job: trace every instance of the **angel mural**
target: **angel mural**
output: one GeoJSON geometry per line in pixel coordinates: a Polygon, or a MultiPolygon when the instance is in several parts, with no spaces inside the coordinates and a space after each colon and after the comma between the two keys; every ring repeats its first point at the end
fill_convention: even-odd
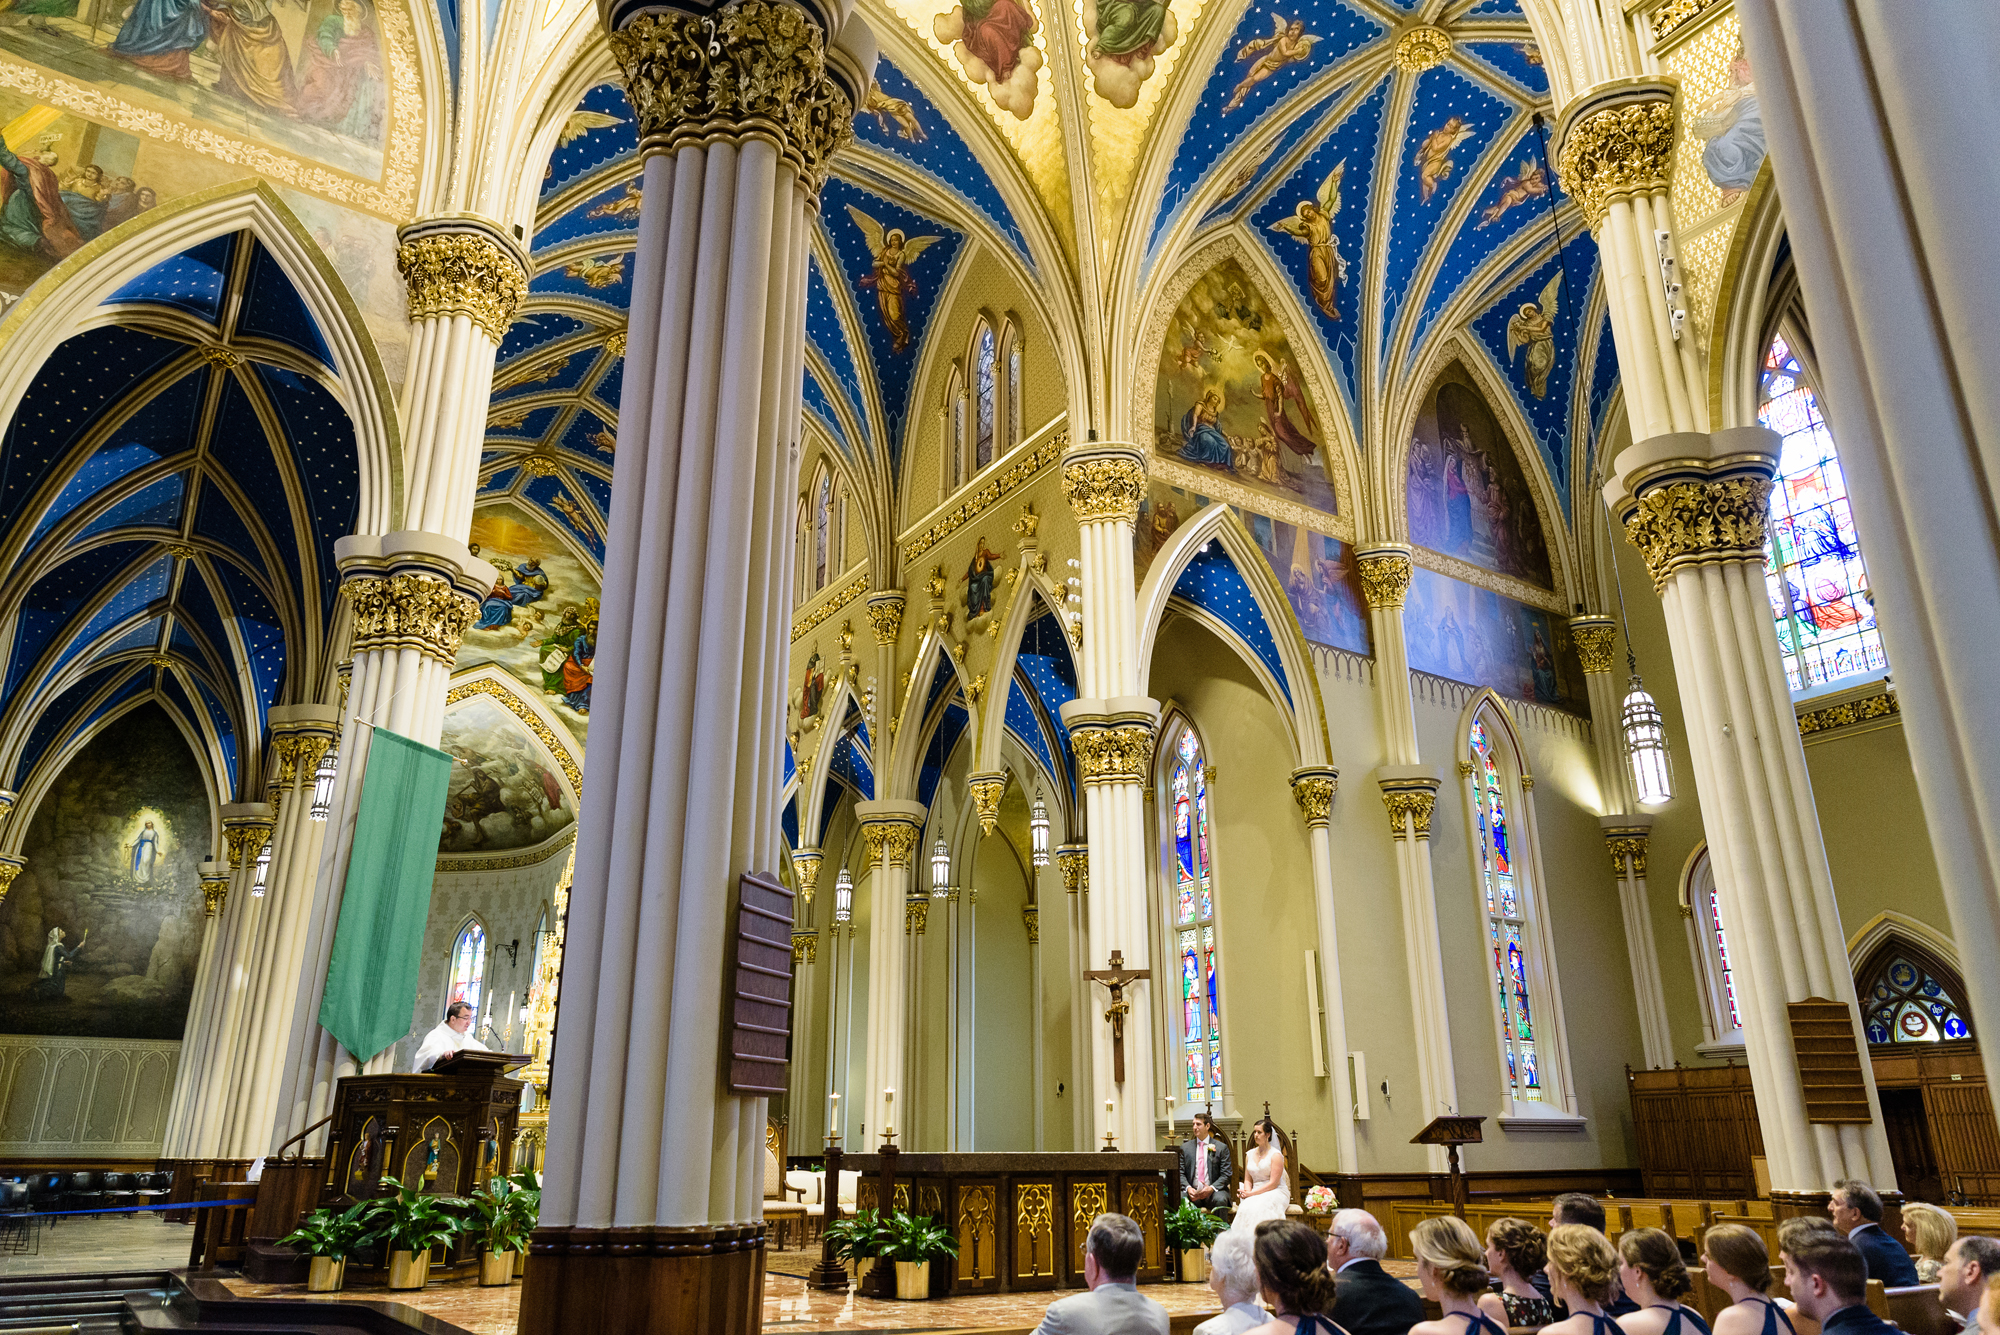
{"type": "Polygon", "coordinates": [[[906,266],[942,237],[934,234],[910,238],[899,228],[884,229],[879,221],[850,203],[847,210],[861,231],[874,262],[871,273],[859,279],[859,286],[875,288],[879,315],[891,337],[893,353],[902,354],[909,349],[910,331],[906,314],[906,299],[918,294],[915,282],[906,266]]]}
{"type": "Polygon", "coordinates": [[[1083,20],[1088,43],[1084,56],[1093,73],[1095,92],[1114,106],[1127,109],[1137,104],[1140,87],[1154,74],[1157,56],[1171,48],[1179,37],[1178,22],[1165,0],[1083,0],[1083,20]]]}
{"type": "Polygon", "coordinates": [[[1287,65],[1308,60],[1313,46],[1320,38],[1305,32],[1304,20],[1295,18],[1288,22],[1275,12],[1272,16],[1273,30],[1269,36],[1250,40],[1240,47],[1235,58],[1237,62],[1257,57],[1222,109],[1225,114],[1239,108],[1256,85],[1272,77],[1287,65]]]}
{"type": "Polygon", "coordinates": [[[1277,220],[1270,225],[1271,230],[1288,235],[1308,246],[1309,284],[1316,304],[1330,319],[1341,319],[1335,301],[1337,283],[1345,280],[1347,267],[1332,237],[1332,221],[1341,208],[1340,186],[1344,175],[1345,159],[1331,170],[1311,200],[1297,201],[1294,216],[1277,220]]]}
{"type": "Polygon", "coordinates": [[[1176,370],[1199,377],[1204,359],[1213,360],[1218,354],[1202,331],[1185,319],[1176,319],[1176,326],[1180,330],[1181,346],[1176,357],[1176,370]]]}
{"type": "Polygon", "coordinates": [[[571,112],[558,135],[557,148],[564,147],[595,130],[623,124],[623,120],[616,115],[580,108],[571,112]]]}
{"type": "Polygon", "coordinates": [[[1525,347],[1524,370],[1529,392],[1538,399],[1547,397],[1549,376],[1554,364],[1554,311],[1564,272],[1559,268],[1541,291],[1536,301],[1522,304],[1507,326],[1509,364],[1513,364],[1517,352],[1525,347]]]}
{"type": "Polygon", "coordinates": [[[1688,118],[1687,131],[1704,142],[1702,161],[1705,172],[1721,192],[1720,204],[1727,206],[1742,196],[1753,184],[1766,154],[1766,141],[1759,102],[1747,56],[1739,40],[1730,60],[1730,86],[1688,118]]]}
{"type": "MultiPolygon", "coordinates": [[[[994,103],[1023,121],[1031,118],[1038,90],[1038,73],[1045,59],[1032,40],[1039,23],[1027,0],[968,0],[933,18],[932,32],[939,41],[950,44],[969,81],[985,86],[994,103]]],[[[864,110],[875,111],[872,95],[864,110]]]]}
{"type": "Polygon", "coordinates": [[[1431,201],[1438,187],[1452,172],[1454,164],[1450,154],[1473,134],[1464,117],[1452,116],[1425,137],[1414,152],[1412,161],[1419,174],[1420,202],[1427,204],[1431,201]]]}
{"type": "Polygon", "coordinates": [[[1501,193],[1493,204],[1482,210],[1475,230],[1481,229],[1498,221],[1506,212],[1532,199],[1546,198],[1549,192],[1548,176],[1544,166],[1530,159],[1523,159],[1514,175],[1502,177],[1500,181],[1501,193]]]}
{"type": "Polygon", "coordinates": [[[895,134],[907,142],[926,142],[927,138],[909,101],[891,96],[884,92],[878,83],[871,82],[861,112],[873,115],[883,133],[890,133],[893,125],[895,134]]]}

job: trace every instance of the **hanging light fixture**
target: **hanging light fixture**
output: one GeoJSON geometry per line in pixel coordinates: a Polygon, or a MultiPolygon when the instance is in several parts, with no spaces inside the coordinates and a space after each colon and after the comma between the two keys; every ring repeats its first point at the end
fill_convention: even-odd
{"type": "Polygon", "coordinates": [[[322,757],[314,777],[314,787],[309,815],[311,820],[323,822],[328,819],[335,780],[338,770],[338,752],[336,747],[329,747],[322,757]]]}
{"type": "Polygon", "coordinates": [[[950,890],[951,867],[949,850],[945,840],[941,836],[935,843],[931,861],[931,896],[936,899],[944,899],[948,897],[950,890]]]}
{"type": "Polygon", "coordinates": [[[1050,860],[1049,836],[1050,822],[1047,807],[1038,789],[1031,807],[1030,825],[1032,848],[1032,863],[1035,868],[1048,867],[1050,860]]]}
{"type": "MultiPolygon", "coordinates": [[[[1629,631],[1621,579],[1614,547],[1612,565],[1619,606],[1620,627],[1627,646],[1629,690],[1621,709],[1622,730],[1637,802],[1643,806],[1662,806],[1673,797],[1672,767],[1662,716],[1654,698],[1645,689],[1637,666],[1629,631]]],[[[1608,523],[1612,519],[1607,502],[1603,503],[1608,523]]]]}
{"type": "Polygon", "coordinates": [[[853,884],[850,872],[844,866],[839,872],[836,880],[834,902],[835,906],[834,919],[835,923],[845,923],[850,921],[852,916],[853,884]]]}
{"type": "Polygon", "coordinates": [[[264,897],[266,893],[268,872],[272,856],[272,843],[268,840],[264,843],[255,863],[255,875],[252,890],[252,897],[264,897]]]}

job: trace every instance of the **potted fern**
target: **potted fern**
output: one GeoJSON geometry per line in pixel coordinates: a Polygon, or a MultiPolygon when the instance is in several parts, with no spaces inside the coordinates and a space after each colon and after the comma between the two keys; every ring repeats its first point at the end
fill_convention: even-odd
{"type": "Polygon", "coordinates": [[[1223,1221],[1215,1215],[1198,1207],[1191,1202],[1184,1201],[1179,1207],[1166,1215],[1163,1224],[1165,1235],[1170,1245],[1180,1254],[1180,1281],[1187,1283],[1205,1282],[1210,1274],[1206,1249],[1224,1229],[1223,1221]]]}
{"type": "Polygon", "coordinates": [[[503,1286],[510,1283],[514,1275],[516,1255],[525,1249],[528,1236],[534,1227],[535,1213],[523,1209],[526,1190],[510,1177],[496,1177],[474,1190],[467,1203],[466,1230],[478,1239],[480,1247],[480,1286],[503,1286]]]}
{"type": "Polygon", "coordinates": [[[375,1201],[360,1201],[341,1212],[323,1206],[301,1220],[297,1228],[280,1240],[280,1245],[298,1247],[311,1258],[308,1282],[309,1292],[333,1292],[342,1289],[346,1260],[360,1248],[368,1231],[368,1215],[377,1207],[375,1201]]]}
{"type": "Polygon", "coordinates": [[[422,1289],[427,1283],[432,1249],[451,1240],[462,1228],[454,1213],[468,1205],[464,1198],[446,1195],[427,1195],[385,1174],[379,1182],[394,1189],[395,1195],[370,1202],[375,1208],[368,1217],[374,1226],[368,1241],[383,1241],[388,1249],[390,1290],[422,1289]]]}
{"type": "Polygon", "coordinates": [[[930,1295],[929,1269],[934,1259],[957,1256],[958,1244],[954,1235],[929,1217],[894,1212],[881,1225],[878,1254],[894,1262],[896,1271],[896,1297],[902,1300],[927,1299],[930,1295]]]}

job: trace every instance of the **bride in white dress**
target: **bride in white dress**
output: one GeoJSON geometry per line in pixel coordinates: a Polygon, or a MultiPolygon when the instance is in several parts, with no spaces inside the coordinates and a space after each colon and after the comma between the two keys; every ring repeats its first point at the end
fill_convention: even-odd
{"type": "Polygon", "coordinates": [[[1238,1204],[1230,1228],[1254,1235],[1257,1225],[1264,1220],[1284,1220],[1291,1202],[1288,1169],[1288,1141],[1267,1116],[1253,1125],[1253,1147],[1246,1153],[1245,1180],[1238,1193],[1238,1204]]]}

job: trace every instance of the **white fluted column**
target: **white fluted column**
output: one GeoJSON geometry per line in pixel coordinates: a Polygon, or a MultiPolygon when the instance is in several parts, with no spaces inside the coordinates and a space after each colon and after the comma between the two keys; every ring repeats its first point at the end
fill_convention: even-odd
{"type": "Polygon", "coordinates": [[[1646,1067],[1656,1069],[1671,1066],[1675,1060],[1648,899],[1646,850],[1653,819],[1639,809],[1624,747],[1621,704],[1614,677],[1616,624],[1608,615],[1578,614],[1569,623],[1585,675],[1598,760],[1598,776],[1604,811],[1601,819],[1617,885],[1646,1067]]]}
{"type": "Polygon", "coordinates": [[[1763,570],[1768,498],[1781,438],[1763,427],[1659,437],[1630,447],[1619,456],[1605,495],[1646,559],[1665,610],[1702,812],[1724,918],[1729,924],[1749,1064],[1774,1193],[1821,1194],[1838,1178],[1860,1178],[1892,1190],[1896,1184],[1796,720],[1776,643],[1763,570]],[[1871,1123],[1810,1122],[1786,1005],[1812,997],[1847,1006],[1871,1123]]]}
{"type": "Polygon", "coordinates": [[[261,899],[252,894],[259,855],[270,839],[274,823],[273,807],[262,802],[226,804],[220,809],[230,868],[229,886],[209,950],[215,963],[206,980],[206,991],[198,991],[185,1032],[194,1038],[183,1058],[173,1105],[172,1142],[185,1152],[174,1157],[205,1159],[227,1156],[221,1140],[236,1059],[233,1040],[241,1022],[246,992],[254,963],[253,952],[256,929],[263,916],[261,899]]]}
{"type": "MultiPolygon", "coordinates": [[[[1436,793],[1441,781],[1436,768],[1420,763],[1403,612],[1414,567],[1410,548],[1405,544],[1384,543],[1356,549],[1359,573],[1370,610],[1378,693],[1381,701],[1386,762],[1373,773],[1388,812],[1396,863],[1419,1080],[1419,1125],[1458,1109],[1429,838],[1436,793]]],[[[1425,1149],[1432,1171],[1442,1171],[1446,1160],[1441,1147],[1425,1149]]]]}
{"type": "Polygon", "coordinates": [[[830,157],[850,137],[853,111],[873,75],[873,39],[859,27],[826,52],[845,15],[758,0],[739,0],[700,15],[611,4],[603,15],[642,134],[643,192],[604,584],[591,743],[570,905],[541,1220],[520,1308],[522,1332],[750,1331],[758,1324],[765,1097],[730,1085],[724,1001],[736,942],[739,875],[776,867],[790,589],[786,499],[794,491],[811,213],[830,157]]]}
{"type": "Polygon", "coordinates": [[[1325,1056],[1332,1087],[1339,1173],[1360,1172],[1354,1122],[1354,1100],[1348,1064],[1348,1046],[1338,949],[1339,943],[1334,902],[1334,877],[1330,830],[1331,809],[1337,792],[1338,772],[1330,767],[1310,767],[1294,771],[1291,779],[1294,796],[1307,827],[1312,864],[1325,1056]]]}
{"type": "Polygon", "coordinates": [[[221,919],[229,898],[229,869],[227,861],[203,860],[197,869],[204,903],[203,935],[174,1091],[171,1096],[162,1147],[162,1159],[175,1160],[193,1157],[192,1123],[187,1114],[200,1082],[197,1074],[208,1062],[215,1021],[219,1013],[215,981],[220,971],[218,940],[221,936],[221,919]]]}
{"type": "Polygon", "coordinates": [[[910,1077],[913,934],[919,913],[927,914],[927,902],[915,881],[914,864],[926,813],[921,804],[885,799],[854,804],[868,858],[869,952],[867,971],[867,1023],[864,1053],[865,1088],[855,1092],[855,1113],[865,1125],[867,1146],[851,1146],[859,1153],[880,1143],[884,1129],[894,1128],[900,1147],[909,1148],[906,1136],[915,1129],[910,1115],[915,1102],[910,1077]]]}
{"type": "Polygon", "coordinates": [[[1791,247],[1808,313],[1822,399],[1838,448],[1949,914],[1990,1089],[2000,1082],[2000,981],[1984,963],[2000,957],[2000,800],[1988,775],[2000,736],[2000,547],[1991,536],[2000,529],[2000,383],[1990,341],[2000,322],[2000,284],[1987,235],[2000,208],[2000,173],[1987,155],[1960,150],[1955,130],[1992,121],[2000,106],[1991,60],[2000,43],[2000,10],[1979,0],[1911,5],[1865,0],[1841,8],[1841,22],[1827,22],[1820,6],[1784,0],[1737,0],[1745,44],[1753,63],[1791,247]]]}
{"type": "Polygon", "coordinates": [[[1065,891],[1064,909],[1069,930],[1067,972],[1071,993],[1071,1062],[1069,1088],[1071,1096],[1073,1149],[1086,1149],[1090,1140],[1089,1105],[1081,1095],[1092,1087],[1091,1026],[1089,1022],[1090,985],[1081,975],[1091,966],[1088,936],[1088,850],[1086,845],[1066,844],[1054,850],[1065,891]]]}

